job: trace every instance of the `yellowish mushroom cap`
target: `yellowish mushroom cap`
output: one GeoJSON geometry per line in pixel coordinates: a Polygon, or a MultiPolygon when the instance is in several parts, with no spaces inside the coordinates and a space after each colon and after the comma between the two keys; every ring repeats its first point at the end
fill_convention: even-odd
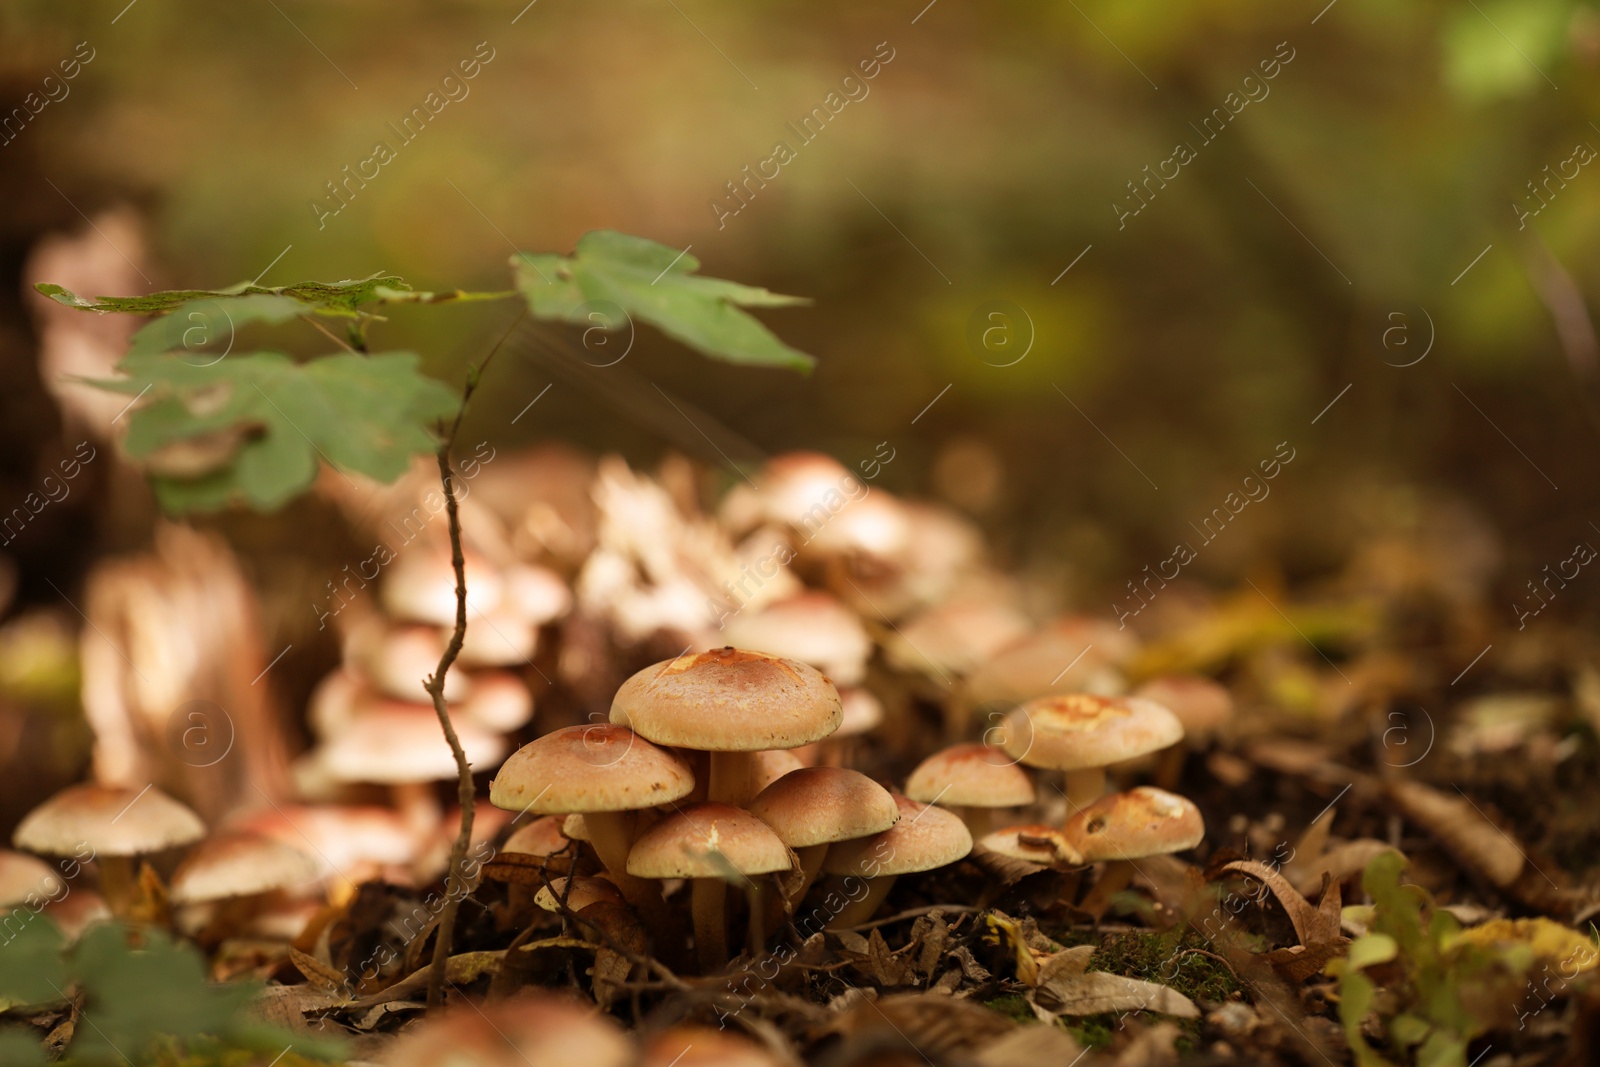
{"type": "Polygon", "coordinates": [[[1035,799],[1034,783],[1026,771],[1004,749],[979,743],[963,743],[946,748],[925,759],[912,773],[906,783],[906,795],[914,800],[950,807],[1004,808],[1031,805],[1035,799]]]}
{"type": "Polygon", "coordinates": [[[861,837],[887,830],[900,818],[897,806],[890,792],[857,771],[834,767],[811,767],[794,770],[766,788],[746,806],[751,813],[771,827],[786,846],[797,849],[861,837]]]}
{"type": "Polygon", "coordinates": [[[827,873],[872,878],[930,870],[956,862],[969,854],[973,845],[971,834],[960,818],[945,809],[923,804],[900,795],[894,795],[901,817],[891,829],[875,835],[839,843],[830,849],[822,867],[827,873]]]}
{"type": "Polygon", "coordinates": [[[1009,755],[1032,766],[1068,771],[1101,767],[1173,745],[1183,738],[1183,726],[1169,710],[1151,701],[1135,697],[1109,697],[1076,693],[1032,700],[1007,714],[1004,721],[1004,749],[1009,755]]]}
{"type": "Polygon", "coordinates": [[[548,814],[559,813],[629,811],[666,804],[690,794],[695,784],[689,765],[679,756],[651,743],[624,726],[602,723],[567,727],[542,736],[510,756],[490,784],[490,800],[499,808],[548,814]]]}
{"type": "Polygon", "coordinates": [[[724,804],[702,803],[678,810],[649,829],[635,842],[628,856],[627,872],[636,877],[656,879],[726,877],[735,873],[749,876],[791,869],[791,853],[774,831],[750,812],[724,804]]]}
{"type": "Polygon", "coordinates": [[[1203,819],[1197,807],[1186,798],[1154,787],[1142,786],[1124,793],[1108,794],[1079,811],[1064,827],[1065,834],[1087,861],[1128,860],[1183,851],[1197,845],[1204,837],[1203,819]]]}

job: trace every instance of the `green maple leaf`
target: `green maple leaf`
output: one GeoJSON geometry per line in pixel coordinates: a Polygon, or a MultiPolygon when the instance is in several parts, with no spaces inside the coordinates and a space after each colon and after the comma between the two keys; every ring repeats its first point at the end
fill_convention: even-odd
{"type": "Polygon", "coordinates": [[[778,366],[809,372],[815,359],[785,344],[741,307],[776,307],[803,304],[809,301],[729,281],[695,275],[700,261],[687,253],[655,242],[611,231],[594,231],[578,239],[574,256],[519,253],[511,259],[519,287],[535,316],[615,329],[621,326],[611,308],[653,325],[666,334],[714,358],[737,363],[778,366]]]}
{"type": "Polygon", "coordinates": [[[169,512],[215,510],[238,498],[263,511],[277,508],[309,486],[316,477],[319,461],[389,483],[404,473],[412,456],[434,452],[439,442],[431,427],[456,411],[459,401],[447,387],[420,374],[415,353],[339,354],[300,365],[275,351],[234,355],[203,367],[168,354],[132,354],[118,366],[127,377],[92,384],[143,398],[132,414],[124,447],[130,457],[147,462],[159,501],[169,512]]]}

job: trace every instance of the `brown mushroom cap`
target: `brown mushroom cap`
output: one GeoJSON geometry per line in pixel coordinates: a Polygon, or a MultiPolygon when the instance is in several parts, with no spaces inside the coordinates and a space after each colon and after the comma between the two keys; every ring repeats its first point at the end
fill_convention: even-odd
{"type": "MultiPolygon", "coordinates": [[[[424,680],[436,670],[447,641],[436,627],[421,625],[391,625],[378,616],[353,627],[345,643],[345,659],[384,696],[412,702],[424,702],[431,700],[424,687],[424,680]]],[[[456,701],[466,698],[471,688],[471,678],[462,671],[452,671],[446,676],[445,695],[447,700],[456,701]]]]}
{"type": "Polygon", "coordinates": [[[571,840],[562,833],[562,819],[554,816],[542,816],[515,830],[505,841],[501,851],[540,856],[547,856],[565,849],[571,840]]]}
{"type": "Polygon", "coordinates": [[[899,817],[899,810],[891,793],[859,772],[838,767],[811,767],[795,770],[770,785],[746,806],[751,813],[772,828],[785,845],[796,849],[847,840],[882,832],[892,827],[899,817]]]}
{"type": "Polygon", "coordinates": [[[174,874],[170,884],[170,899],[179,904],[234,898],[301,886],[318,876],[318,861],[304,849],[270,837],[247,833],[229,833],[204,841],[188,855],[174,874]]]}
{"type": "Polygon", "coordinates": [[[409,863],[416,851],[417,842],[397,812],[389,808],[327,805],[280,805],[249,817],[230,822],[229,829],[270,837],[306,851],[317,859],[323,875],[357,870],[367,865],[391,866],[409,863]]]}
{"type": "Polygon", "coordinates": [[[18,826],[12,840],[17,847],[33,852],[52,855],[70,855],[85,843],[98,854],[109,856],[134,856],[189,844],[205,836],[205,825],[193,811],[153,786],[137,789],[81,784],[64,789],[29,813],[18,826]]]}
{"type": "Polygon", "coordinates": [[[592,841],[592,836],[582,815],[577,813],[567,814],[562,823],[561,828],[564,836],[570,840],[588,843],[592,841]]]}
{"type": "Polygon", "coordinates": [[[925,759],[907,779],[905,793],[913,800],[950,807],[1002,808],[1029,805],[1035,802],[1035,788],[1031,777],[1003,749],[979,743],[964,743],[949,747],[925,759]]]}
{"type": "Polygon", "coordinates": [[[678,1025],[661,1032],[649,1041],[645,1048],[641,1067],[783,1067],[783,1062],[756,1041],[727,1030],[697,1025],[678,1025]]]}
{"type": "Polygon", "coordinates": [[[894,794],[901,817],[893,827],[881,833],[836,844],[830,849],[822,868],[827,873],[872,878],[930,870],[956,862],[969,854],[973,845],[971,834],[960,818],[945,809],[923,804],[900,795],[894,794]]]}
{"type": "Polygon", "coordinates": [[[1226,725],[1233,715],[1234,701],[1229,691],[1214,680],[1200,675],[1166,675],[1149,680],[1135,690],[1133,696],[1154,701],[1169,709],[1182,723],[1186,736],[1192,740],[1207,738],[1226,725]]]}
{"type": "Polygon", "coordinates": [[[571,592],[560,576],[547,568],[534,565],[515,565],[506,569],[504,576],[505,590],[501,610],[514,612],[529,623],[537,627],[560,617],[570,609],[572,601],[571,592]]]}
{"type": "MultiPolygon", "coordinates": [[[[457,767],[432,706],[386,703],[362,712],[350,725],[318,750],[318,760],[330,774],[342,781],[387,784],[403,784],[456,779],[457,767]]],[[[497,764],[505,756],[505,740],[462,718],[454,723],[459,742],[476,770],[497,764]]]]}
{"type": "Polygon", "coordinates": [[[684,759],[643,739],[624,726],[606,723],[564,728],[545,735],[528,744],[509,757],[490,784],[490,800],[499,808],[549,813],[630,811],[670,803],[693,792],[695,778],[684,759]]]}
{"type": "MultiPolygon", "coordinates": [[[[388,569],[381,587],[381,600],[388,613],[395,618],[438,626],[453,626],[456,615],[455,577],[449,552],[441,546],[420,545],[408,551],[402,551],[388,569]]],[[[470,601],[469,611],[493,611],[503,597],[504,584],[500,573],[477,553],[467,549],[464,553],[464,573],[470,601]]]]}
{"type": "Polygon", "coordinates": [[[1059,827],[1036,824],[1004,828],[984,836],[979,842],[979,847],[990,852],[1044,866],[1062,865],[1077,866],[1084,862],[1083,857],[1059,827]]]}
{"type": "Polygon", "coordinates": [[[1204,836],[1204,824],[1198,808],[1184,797],[1149,786],[1141,786],[1124,793],[1109,794],[1085,807],[1066,823],[1064,832],[1086,861],[1127,860],[1182,851],[1196,846],[1204,836]]]}
{"type": "Polygon", "coordinates": [[[774,603],[760,611],[743,611],[729,618],[723,630],[728,643],[741,648],[760,651],[806,663],[822,671],[838,685],[856,685],[863,678],[872,650],[871,640],[859,617],[830,594],[812,591],[774,603]]]}
{"type": "Polygon", "coordinates": [[[1010,606],[993,598],[963,598],[943,601],[907,621],[888,638],[885,650],[887,661],[901,669],[967,675],[1007,645],[1022,638],[1028,631],[1028,618],[1010,606]]]}
{"type": "Polygon", "coordinates": [[[745,876],[789,870],[792,865],[789,850],[771,828],[746,810],[719,803],[704,803],[677,810],[640,836],[628,855],[627,874],[642,878],[722,878],[734,871],[745,876]]]}
{"type": "Polygon", "coordinates": [[[884,706],[871,691],[863,688],[848,688],[840,692],[842,711],[841,723],[832,738],[854,737],[873,732],[884,720],[884,706]]]}
{"type": "Polygon", "coordinates": [[[843,713],[838,692],[827,678],[809,665],[761,653],[725,648],[664,661],[636,673],[621,686],[612,702],[611,721],[628,727],[657,744],[711,751],[750,751],[797,747],[826,737],[839,727],[843,713]]]}
{"type": "Polygon", "coordinates": [[[63,885],[62,878],[49,866],[27,854],[0,849],[0,910],[29,902],[30,898],[40,901],[51,899],[59,894],[63,885]]]}
{"type": "Polygon", "coordinates": [[[534,703],[532,694],[525,683],[516,674],[506,671],[482,671],[475,676],[470,695],[458,706],[451,709],[485,729],[496,733],[509,733],[527,724],[534,714],[534,703]]]}
{"type": "Polygon", "coordinates": [[[382,1061],[387,1067],[628,1067],[635,1059],[635,1049],[620,1029],[604,1015],[565,997],[531,993],[481,1005],[464,1005],[423,1019],[420,1024],[400,1035],[385,1052],[382,1061]]]}
{"type": "MultiPolygon", "coordinates": [[[[503,604],[493,613],[475,614],[469,609],[469,623],[458,658],[458,666],[469,669],[488,667],[512,667],[525,663],[534,657],[538,646],[538,627],[503,604]]],[[[453,627],[440,633],[447,643],[453,631],[453,627]]]]}
{"type": "Polygon", "coordinates": [[[565,893],[567,906],[571,911],[580,911],[591,904],[599,902],[626,903],[623,894],[613,883],[603,878],[578,876],[573,880],[570,892],[566,889],[568,877],[553,878],[548,886],[542,886],[535,895],[534,901],[537,906],[546,911],[555,912],[559,910],[558,903],[565,893]]]}
{"type": "Polygon", "coordinates": [[[1002,648],[970,674],[965,684],[968,699],[977,705],[1002,702],[1015,703],[1050,694],[1084,690],[1120,692],[1122,683],[1120,668],[1139,648],[1130,631],[1121,631],[1109,621],[1082,616],[1067,616],[1002,648]]]}
{"type": "Polygon", "coordinates": [[[1173,745],[1183,738],[1183,727],[1174,714],[1159,704],[1136,697],[1111,698],[1081,693],[1035,699],[1006,714],[1004,749],[1009,755],[1032,766],[1069,771],[1101,767],[1173,745]]]}

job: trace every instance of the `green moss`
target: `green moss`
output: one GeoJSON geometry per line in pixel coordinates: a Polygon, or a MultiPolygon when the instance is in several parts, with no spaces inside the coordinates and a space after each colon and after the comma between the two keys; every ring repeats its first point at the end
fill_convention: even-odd
{"type": "Polygon", "coordinates": [[[1019,1023],[1031,1023],[1037,1021],[1037,1017],[1025,997],[1018,994],[1007,994],[983,1002],[984,1006],[1019,1023]]]}
{"type": "Polygon", "coordinates": [[[1195,1001],[1220,1002],[1236,997],[1241,990],[1238,981],[1227,966],[1212,955],[1206,941],[1197,931],[1187,929],[1182,931],[1156,931],[1113,935],[1104,939],[1088,963],[1088,969],[1156,982],[1170,987],[1195,1001]]]}

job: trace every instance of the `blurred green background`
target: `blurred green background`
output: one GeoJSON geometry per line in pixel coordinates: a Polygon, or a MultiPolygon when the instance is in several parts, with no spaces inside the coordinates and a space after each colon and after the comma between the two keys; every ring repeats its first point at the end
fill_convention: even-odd
{"type": "MultiPolygon", "coordinates": [[[[95,58],[1,150],[9,361],[29,359],[21,261],[34,239],[119,202],[146,213],[158,287],[215,286],[265,274],[264,285],[395,272],[420,288],[504,288],[512,249],[568,250],[583,231],[610,227],[693,250],[707,272],[813,298],[813,306],[763,316],[783,338],[821,358],[811,377],[709,364],[644,330],[622,364],[586,368],[519,337],[495,371],[465,433],[510,443],[554,436],[645,460],[672,446],[720,467],[795,446],[821,449],[854,466],[887,440],[895,451],[879,485],[951,499],[985,524],[1009,560],[1052,559],[1071,594],[1094,605],[1174,544],[1284,441],[1297,457],[1196,565],[1199,575],[1232,582],[1266,559],[1301,577],[1328,572],[1362,539],[1412,528],[1454,501],[1500,532],[1508,590],[1593,532],[1597,357],[1584,303],[1600,285],[1600,168],[1575,161],[1578,145],[1600,146],[1600,11],[1571,0],[1105,2],[714,3],[707,0],[530,4],[11,2],[0,11],[0,107],[14,108],[82,41],[95,58]],[[391,129],[473,53],[493,56],[408,145],[391,129]],[[320,220],[312,204],[383,140],[397,153],[339,214],[320,220]],[[727,187],[784,141],[795,153],[733,216],[727,187]],[[1183,141],[1195,152],[1175,176],[1130,192],[1183,141]],[[808,143],[790,127],[818,107],[829,121],[808,143]],[[860,62],[893,55],[861,80],[860,62]]],[[[511,321],[512,304],[397,315],[388,333],[455,379],[511,321]]]]}

